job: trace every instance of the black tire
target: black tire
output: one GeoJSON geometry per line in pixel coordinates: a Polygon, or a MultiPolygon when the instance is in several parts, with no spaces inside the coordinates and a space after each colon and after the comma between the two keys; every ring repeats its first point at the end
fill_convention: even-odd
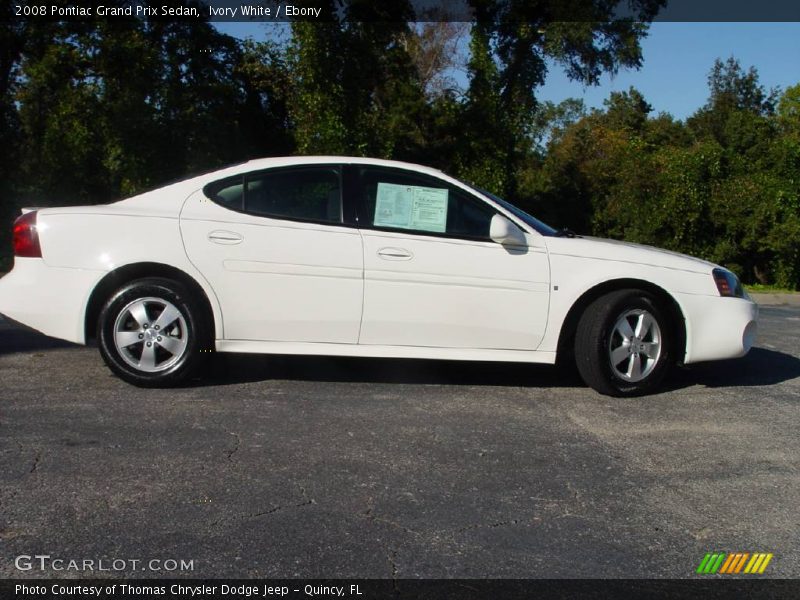
{"type": "Polygon", "coordinates": [[[194,298],[183,284],[169,279],[153,277],[130,282],[111,295],[100,312],[97,329],[99,350],[104,361],[114,373],[127,382],[140,387],[171,387],[184,383],[196,374],[208,356],[212,343],[211,326],[202,305],[194,298]],[[180,316],[172,320],[174,308],[180,316]],[[138,320],[151,321],[142,325],[138,320]],[[129,339],[134,341],[129,345],[125,345],[129,339]],[[165,322],[164,329],[158,324],[165,322]]]}
{"type": "Polygon", "coordinates": [[[675,327],[655,297],[642,290],[627,289],[608,293],[591,303],[580,318],[575,335],[575,359],[578,370],[585,383],[602,394],[613,396],[637,396],[651,392],[660,384],[674,362],[675,346],[675,327]],[[637,337],[635,329],[640,322],[644,335],[637,337]],[[626,339],[622,332],[629,330],[633,333],[626,339]],[[613,357],[620,359],[615,365],[613,357]]]}

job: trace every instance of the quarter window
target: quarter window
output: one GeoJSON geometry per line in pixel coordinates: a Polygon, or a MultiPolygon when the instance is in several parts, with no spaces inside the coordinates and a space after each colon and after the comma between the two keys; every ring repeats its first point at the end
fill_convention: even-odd
{"type": "Polygon", "coordinates": [[[204,189],[204,194],[211,200],[224,207],[238,210],[242,210],[242,204],[244,185],[244,179],[242,175],[208,184],[204,189]]]}

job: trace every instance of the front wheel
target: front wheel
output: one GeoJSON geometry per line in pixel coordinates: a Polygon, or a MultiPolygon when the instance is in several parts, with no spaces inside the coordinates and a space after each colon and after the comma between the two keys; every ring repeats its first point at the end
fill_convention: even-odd
{"type": "Polygon", "coordinates": [[[184,286],[175,281],[159,278],[148,278],[132,282],[119,290],[107,301],[100,314],[98,325],[98,340],[101,356],[112,371],[127,382],[144,387],[164,387],[178,385],[196,373],[204,356],[201,352],[207,344],[207,326],[203,319],[203,312],[184,286]]]}
{"type": "Polygon", "coordinates": [[[578,324],[575,340],[575,355],[577,367],[584,381],[591,387],[603,394],[615,396],[633,396],[645,394],[656,388],[668,371],[674,359],[674,330],[666,314],[652,295],[640,290],[620,290],[600,297],[587,307],[578,324]]]}

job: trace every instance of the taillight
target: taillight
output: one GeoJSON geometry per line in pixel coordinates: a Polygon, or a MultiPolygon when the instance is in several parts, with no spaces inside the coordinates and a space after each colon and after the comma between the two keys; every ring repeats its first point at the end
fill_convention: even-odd
{"type": "Polygon", "coordinates": [[[18,257],[37,258],[41,258],[42,256],[37,227],[37,211],[31,211],[17,218],[13,226],[13,243],[14,255],[18,257]]]}
{"type": "Polygon", "coordinates": [[[714,268],[712,272],[713,277],[720,296],[727,297],[738,297],[740,298],[744,296],[743,289],[737,277],[732,273],[726,270],[718,268],[714,268]]]}

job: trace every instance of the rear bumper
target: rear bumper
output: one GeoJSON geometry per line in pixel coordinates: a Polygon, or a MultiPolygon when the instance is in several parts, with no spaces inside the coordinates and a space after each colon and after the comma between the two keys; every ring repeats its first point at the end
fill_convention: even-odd
{"type": "Polygon", "coordinates": [[[705,361],[735,358],[745,356],[755,343],[757,331],[758,305],[748,299],[685,294],[676,294],[676,298],[682,309],[686,320],[686,352],[684,360],[686,364],[705,361]]]}
{"type": "Polygon", "coordinates": [[[50,336],[81,344],[85,343],[85,331],[84,322],[86,307],[91,291],[106,272],[100,271],[52,267],[47,266],[42,259],[34,258],[21,258],[17,257],[12,271],[0,279],[0,312],[11,320],[19,322],[50,336]]]}

